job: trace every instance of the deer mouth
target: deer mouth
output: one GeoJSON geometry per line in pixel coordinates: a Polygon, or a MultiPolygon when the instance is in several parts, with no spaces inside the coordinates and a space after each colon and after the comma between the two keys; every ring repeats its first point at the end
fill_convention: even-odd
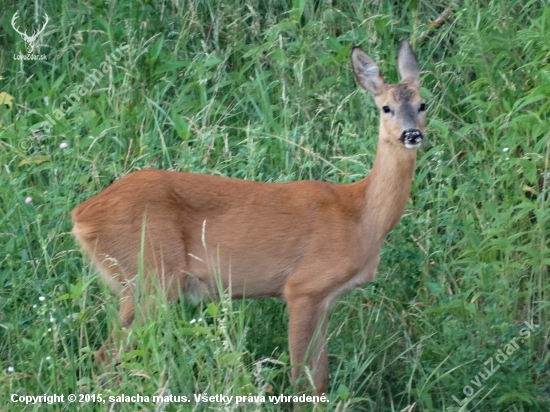
{"type": "Polygon", "coordinates": [[[415,149],[420,147],[423,139],[422,133],[416,129],[411,130],[407,130],[403,132],[399,139],[404,145],[408,149],[415,149]]]}

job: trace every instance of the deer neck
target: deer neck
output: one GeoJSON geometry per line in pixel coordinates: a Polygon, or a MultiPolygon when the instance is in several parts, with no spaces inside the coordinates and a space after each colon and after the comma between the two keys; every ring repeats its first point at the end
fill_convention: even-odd
{"type": "Polygon", "coordinates": [[[388,233],[393,229],[403,214],[410,192],[412,180],[416,162],[416,150],[404,148],[379,138],[379,144],[374,164],[370,173],[366,178],[359,182],[360,188],[364,194],[361,226],[364,230],[365,239],[381,246],[388,233]]]}

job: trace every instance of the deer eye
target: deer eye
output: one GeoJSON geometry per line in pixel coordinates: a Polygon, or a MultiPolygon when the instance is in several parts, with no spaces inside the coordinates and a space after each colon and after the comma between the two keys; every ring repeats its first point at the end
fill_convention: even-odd
{"type": "Polygon", "coordinates": [[[382,107],[383,112],[386,113],[390,113],[391,111],[390,107],[386,105],[382,107]]]}
{"type": "Polygon", "coordinates": [[[426,110],[426,106],[425,103],[422,103],[419,108],[419,112],[422,112],[426,110]]]}

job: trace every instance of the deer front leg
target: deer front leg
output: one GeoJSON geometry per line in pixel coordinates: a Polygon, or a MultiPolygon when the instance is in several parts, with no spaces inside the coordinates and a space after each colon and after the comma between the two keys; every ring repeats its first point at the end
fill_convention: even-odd
{"type": "Polygon", "coordinates": [[[309,368],[313,378],[314,390],[317,395],[325,394],[328,383],[328,363],[326,334],[329,317],[329,311],[325,298],[320,301],[308,296],[294,296],[290,293],[286,295],[289,313],[289,343],[292,368],[292,379],[295,386],[301,391],[308,385],[307,377],[305,373],[305,367],[309,368]]]}

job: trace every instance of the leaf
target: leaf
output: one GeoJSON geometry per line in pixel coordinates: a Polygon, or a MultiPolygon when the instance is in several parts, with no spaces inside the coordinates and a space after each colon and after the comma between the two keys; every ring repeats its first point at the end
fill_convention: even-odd
{"type": "Polygon", "coordinates": [[[58,77],[54,83],[51,88],[51,90],[57,90],[63,81],[66,76],[66,73],[64,73],[58,77]]]}
{"type": "Polygon", "coordinates": [[[18,165],[19,166],[21,166],[25,164],[39,164],[50,161],[49,157],[45,155],[38,155],[31,158],[27,158],[20,161],[18,165]]]}
{"type": "Polygon", "coordinates": [[[189,125],[186,119],[185,119],[181,116],[175,113],[172,113],[172,119],[179,137],[184,141],[189,139],[190,134],[189,129],[189,125]]]}
{"type": "Polygon", "coordinates": [[[74,287],[73,294],[75,298],[77,298],[81,296],[83,288],[83,283],[81,279],[79,279],[79,280],[74,287]]]}
{"type": "Polygon", "coordinates": [[[533,93],[528,96],[524,98],[518,99],[515,103],[512,110],[516,112],[520,110],[524,107],[528,105],[536,102],[540,100],[547,99],[548,97],[547,95],[543,94],[533,94],[533,93]]]}
{"type": "Polygon", "coordinates": [[[92,312],[92,308],[90,307],[85,309],[78,314],[76,319],[80,322],[84,322],[92,312]]]}
{"type": "Polygon", "coordinates": [[[293,5],[292,16],[295,21],[300,21],[303,14],[305,8],[306,0],[293,0],[293,5]]]}
{"type": "Polygon", "coordinates": [[[374,24],[378,33],[387,33],[390,27],[390,20],[388,16],[380,15],[375,19],[374,20],[374,24]]]}
{"type": "Polygon", "coordinates": [[[526,184],[525,184],[521,187],[523,191],[532,193],[533,195],[538,196],[538,194],[539,194],[537,189],[533,187],[526,184]]]}
{"type": "Polygon", "coordinates": [[[218,364],[222,366],[230,365],[231,364],[236,363],[234,362],[238,360],[247,352],[244,352],[240,353],[229,353],[225,355],[218,359],[218,364]]]}
{"type": "Polygon", "coordinates": [[[214,302],[210,302],[207,307],[207,311],[212,317],[216,317],[218,313],[218,309],[216,304],[214,302]]]}
{"type": "Polygon", "coordinates": [[[183,67],[188,67],[190,63],[189,61],[174,61],[172,62],[168,62],[160,65],[154,72],[155,75],[163,74],[167,72],[170,72],[179,69],[183,67]]]}
{"type": "Polygon", "coordinates": [[[499,405],[506,402],[511,403],[509,402],[520,403],[525,403],[531,405],[535,404],[536,400],[530,393],[525,392],[525,393],[517,391],[512,391],[503,395],[497,400],[497,404],[499,405]]]}
{"type": "Polygon", "coordinates": [[[432,95],[431,91],[424,87],[421,87],[420,90],[420,95],[425,99],[429,100],[433,98],[433,93],[432,95]]]}
{"type": "Polygon", "coordinates": [[[336,39],[330,36],[326,36],[327,44],[333,51],[339,52],[342,48],[343,47],[341,43],[336,39]]]}
{"type": "Polygon", "coordinates": [[[215,55],[211,55],[204,64],[205,69],[206,68],[209,67],[216,66],[222,62],[222,59],[215,55]]]}
{"type": "Polygon", "coordinates": [[[11,110],[13,103],[12,104],[13,99],[13,96],[5,92],[0,92],[0,104],[4,104],[8,106],[11,110]]]}
{"type": "Polygon", "coordinates": [[[157,59],[161,52],[164,41],[164,35],[161,35],[160,37],[151,48],[149,52],[149,59],[148,59],[150,64],[154,63],[157,59]]]}
{"type": "Polygon", "coordinates": [[[349,389],[346,385],[342,384],[341,383],[337,390],[337,394],[339,395],[341,399],[345,401],[349,396],[350,395],[349,390],[349,389]]]}
{"type": "Polygon", "coordinates": [[[447,125],[443,122],[435,118],[432,118],[429,123],[431,127],[432,127],[440,132],[442,138],[444,139],[448,137],[449,135],[449,129],[447,125]]]}
{"type": "Polygon", "coordinates": [[[128,361],[136,357],[143,357],[146,355],[146,351],[144,350],[140,350],[136,349],[126,353],[124,356],[124,360],[127,361],[128,361]]]}

